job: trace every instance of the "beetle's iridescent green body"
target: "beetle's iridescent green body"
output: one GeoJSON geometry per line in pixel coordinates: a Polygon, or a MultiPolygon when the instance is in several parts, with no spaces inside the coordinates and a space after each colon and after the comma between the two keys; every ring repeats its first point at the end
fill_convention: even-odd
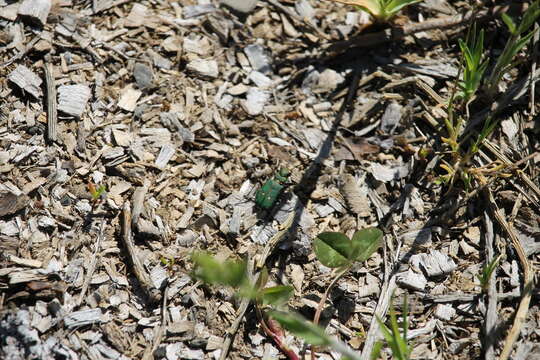
{"type": "Polygon", "coordinates": [[[267,180],[259,190],[257,190],[255,200],[256,205],[263,209],[267,210],[272,208],[275,204],[283,190],[289,176],[289,170],[285,168],[281,168],[277,174],[271,179],[267,180]]]}

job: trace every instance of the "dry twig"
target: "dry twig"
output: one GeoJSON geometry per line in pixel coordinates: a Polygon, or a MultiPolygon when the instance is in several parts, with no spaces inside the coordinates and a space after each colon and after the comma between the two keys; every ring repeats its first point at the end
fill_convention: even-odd
{"type": "Polygon", "coordinates": [[[46,82],[47,94],[47,119],[48,131],[47,135],[49,141],[54,142],[57,140],[57,108],[56,91],[56,87],[53,72],[53,64],[47,61],[44,65],[44,69],[46,82]]]}
{"type": "Polygon", "coordinates": [[[133,242],[132,229],[130,202],[126,200],[124,204],[122,217],[123,223],[122,225],[123,233],[122,239],[133,268],[133,271],[143,289],[151,302],[159,302],[161,299],[161,294],[158,289],[155,288],[152,283],[149,275],[145,270],[137,254],[135,246],[133,242]]]}
{"type": "Polygon", "coordinates": [[[521,300],[517,311],[516,312],[512,327],[507,335],[500,358],[502,360],[508,359],[522,327],[527,315],[532,294],[532,290],[534,285],[532,268],[527,258],[520,241],[512,227],[506,220],[497,206],[491,190],[486,187],[486,192],[491,210],[495,218],[500,225],[511,239],[516,252],[517,252],[519,260],[523,269],[523,276],[524,286],[521,300]]]}

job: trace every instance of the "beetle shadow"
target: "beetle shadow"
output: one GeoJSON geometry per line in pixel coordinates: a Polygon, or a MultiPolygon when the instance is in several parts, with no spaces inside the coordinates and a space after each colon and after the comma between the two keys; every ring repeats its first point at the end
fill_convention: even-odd
{"type": "Polygon", "coordinates": [[[343,103],[329,131],[327,136],[323,141],[317,155],[304,173],[297,185],[293,186],[293,191],[298,198],[296,206],[294,210],[295,212],[293,224],[289,230],[289,239],[295,239],[298,237],[300,221],[302,217],[303,213],[306,209],[306,205],[316,187],[318,181],[322,174],[323,166],[323,162],[330,157],[331,151],[336,138],[339,127],[346,112],[353,104],[353,99],[357,91],[360,78],[365,68],[357,65],[354,69],[346,98],[343,103]]]}

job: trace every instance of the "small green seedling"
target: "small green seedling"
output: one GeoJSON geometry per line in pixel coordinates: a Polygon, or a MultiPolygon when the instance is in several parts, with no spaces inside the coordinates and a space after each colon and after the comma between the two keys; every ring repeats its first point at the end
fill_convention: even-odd
{"type": "MultiPolygon", "coordinates": [[[[390,322],[390,328],[377,316],[377,321],[379,324],[384,337],[392,352],[393,359],[398,360],[409,360],[413,348],[407,343],[408,319],[408,306],[407,297],[405,296],[402,313],[401,330],[400,332],[400,326],[392,299],[389,310],[390,322]]],[[[375,359],[379,358],[379,353],[382,347],[382,343],[378,343],[375,347],[370,358],[375,359]]]]}
{"type": "Polygon", "coordinates": [[[174,257],[170,256],[166,257],[165,256],[161,256],[160,259],[161,264],[165,266],[166,266],[169,271],[172,271],[175,264],[175,260],[174,257]]]}
{"type": "Polygon", "coordinates": [[[267,210],[272,208],[276,203],[284,189],[290,173],[287,168],[281,168],[277,174],[273,178],[266,181],[261,188],[257,190],[255,200],[256,205],[263,209],[267,210]]]}
{"type": "Polygon", "coordinates": [[[96,190],[96,185],[91,182],[89,182],[87,186],[88,189],[92,197],[92,201],[94,205],[101,199],[105,197],[106,195],[106,189],[105,185],[100,185],[96,190]]]}
{"type": "Polygon", "coordinates": [[[481,275],[477,275],[478,280],[479,279],[482,289],[485,293],[488,289],[491,277],[497,267],[502,256],[501,254],[495,258],[485,266],[483,267],[481,275]]]}
{"type": "Polygon", "coordinates": [[[482,28],[477,35],[476,28],[476,24],[474,24],[469,34],[467,43],[461,39],[458,40],[462,54],[463,62],[463,73],[462,80],[458,82],[460,91],[457,95],[464,100],[466,104],[470,102],[480,85],[485,71],[489,62],[483,58],[484,46],[484,31],[482,28]]]}
{"type": "Polygon", "coordinates": [[[285,335],[281,327],[285,328],[295,335],[304,339],[308,344],[323,346],[329,346],[343,355],[342,359],[358,360],[362,358],[345,344],[330,336],[321,328],[305,319],[301,316],[286,310],[277,310],[285,305],[294,292],[293,288],[289,286],[281,286],[265,287],[268,277],[266,267],[262,270],[254,283],[249,279],[246,270],[247,263],[242,260],[231,260],[219,261],[213,256],[205,252],[196,252],[191,256],[194,267],[192,274],[194,278],[208,284],[213,285],[231,286],[237,289],[237,295],[243,298],[253,299],[256,306],[256,312],[262,328],[268,336],[272,338],[279,349],[291,360],[296,360],[300,359],[293,349],[289,348],[285,340],[285,335]]]}
{"type": "Polygon", "coordinates": [[[376,228],[368,228],[357,231],[350,240],[345,234],[337,232],[324,232],[318,235],[314,242],[314,251],[318,259],[323,265],[333,268],[348,268],[358,261],[362,262],[366,260],[381,246],[383,234],[382,231],[376,228]]]}
{"type": "Polygon", "coordinates": [[[229,286],[235,288],[237,296],[249,299],[254,301],[257,315],[262,328],[267,335],[273,339],[279,349],[291,359],[300,359],[293,350],[289,348],[285,341],[284,333],[275,321],[268,318],[270,312],[286,304],[295,292],[291,286],[285,286],[281,285],[269,287],[265,287],[268,280],[268,272],[265,267],[261,271],[254,282],[248,277],[247,270],[247,263],[242,260],[231,260],[219,261],[213,256],[204,252],[196,252],[192,255],[192,259],[194,266],[193,277],[208,284],[215,285],[229,286]],[[265,310],[269,307],[269,311],[265,310]]]}
{"type": "Polygon", "coordinates": [[[378,22],[387,22],[393,17],[402,9],[407,6],[411,4],[419,2],[423,0],[334,0],[334,1],[346,4],[355,6],[368,13],[378,22]]]}
{"type": "MultiPolygon", "coordinates": [[[[366,260],[381,246],[383,235],[382,231],[376,228],[367,228],[356,232],[350,240],[345,234],[338,232],[326,232],[322,233],[314,240],[313,249],[319,261],[324,265],[328,267],[337,269],[333,279],[320,300],[315,313],[313,323],[317,326],[325,303],[332,288],[343,275],[350,270],[354,263],[358,261],[362,262],[366,260]]],[[[312,348],[312,354],[315,349],[312,348]]]]}
{"type": "Polygon", "coordinates": [[[510,37],[507,41],[504,50],[498,58],[496,63],[490,75],[485,84],[485,89],[487,94],[492,97],[498,92],[498,85],[504,74],[508,72],[515,64],[514,59],[518,53],[532,38],[536,30],[528,30],[540,16],[540,2],[535,0],[528,8],[521,19],[518,26],[511,17],[504,13],[502,15],[502,20],[506,25],[510,33],[510,37]]]}

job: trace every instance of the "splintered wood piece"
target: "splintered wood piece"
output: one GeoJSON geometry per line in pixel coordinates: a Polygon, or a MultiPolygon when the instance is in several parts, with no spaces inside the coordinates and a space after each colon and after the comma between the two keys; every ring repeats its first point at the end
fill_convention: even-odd
{"type": "Polygon", "coordinates": [[[121,96],[118,102],[118,106],[123,109],[130,112],[134,111],[138,100],[142,94],[142,92],[133,88],[132,85],[128,85],[127,87],[122,90],[121,96]]]}
{"type": "Polygon", "coordinates": [[[56,89],[54,77],[53,72],[53,65],[50,63],[45,63],[44,67],[46,84],[47,94],[47,113],[48,135],[48,140],[54,143],[57,139],[57,110],[56,89]]]}
{"type": "Polygon", "coordinates": [[[95,245],[94,253],[93,254],[81,291],[77,300],[77,305],[81,305],[86,296],[87,291],[94,272],[97,264],[100,258],[101,244],[104,236],[105,220],[102,220],[97,241],[95,245]]]}
{"type": "Polygon", "coordinates": [[[175,147],[173,145],[169,144],[164,144],[161,148],[161,149],[155,162],[156,167],[157,167],[162,170],[166,167],[167,163],[171,160],[174,155],[176,151],[175,147]]]}
{"type": "Polygon", "coordinates": [[[94,14],[96,14],[99,12],[118,6],[122,4],[131,1],[129,0],[93,0],[92,3],[92,9],[94,14]]]}
{"type": "Polygon", "coordinates": [[[126,19],[125,24],[126,27],[132,27],[130,28],[138,27],[144,24],[145,20],[148,13],[148,8],[145,6],[141,4],[135,3],[132,8],[131,11],[126,19]]]}
{"type": "Polygon", "coordinates": [[[41,89],[42,79],[24,65],[19,65],[8,75],[8,79],[17,85],[18,87],[34,96],[36,99],[40,99],[43,94],[41,89]]]}
{"type": "Polygon", "coordinates": [[[122,218],[123,222],[122,226],[123,234],[122,239],[127,251],[127,254],[133,268],[134,273],[151,302],[159,302],[161,299],[161,293],[153,286],[152,281],[149,275],[145,270],[137,253],[137,251],[133,242],[131,215],[131,206],[129,201],[125,201],[123,209],[123,214],[122,218]]]}
{"type": "Polygon", "coordinates": [[[36,22],[36,20],[43,25],[45,24],[52,5],[51,0],[24,0],[19,7],[18,14],[24,17],[28,17],[31,21],[36,22]]]}
{"type": "Polygon", "coordinates": [[[73,312],[69,314],[64,317],[64,323],[67,328],[75,328],[87,325],[89,324],[93,324],[101,322],[102,312],[100,308],[90,309],[73,312]]]}
{"type": "Polygon", "coordinates": [[[81,84],[75,85],[66,85],[58,87],[59,99],[58,109],[63,112],[72,116],[81,117],[82,114],[91,95],[91,91],[89,87],[81,84]]]}

